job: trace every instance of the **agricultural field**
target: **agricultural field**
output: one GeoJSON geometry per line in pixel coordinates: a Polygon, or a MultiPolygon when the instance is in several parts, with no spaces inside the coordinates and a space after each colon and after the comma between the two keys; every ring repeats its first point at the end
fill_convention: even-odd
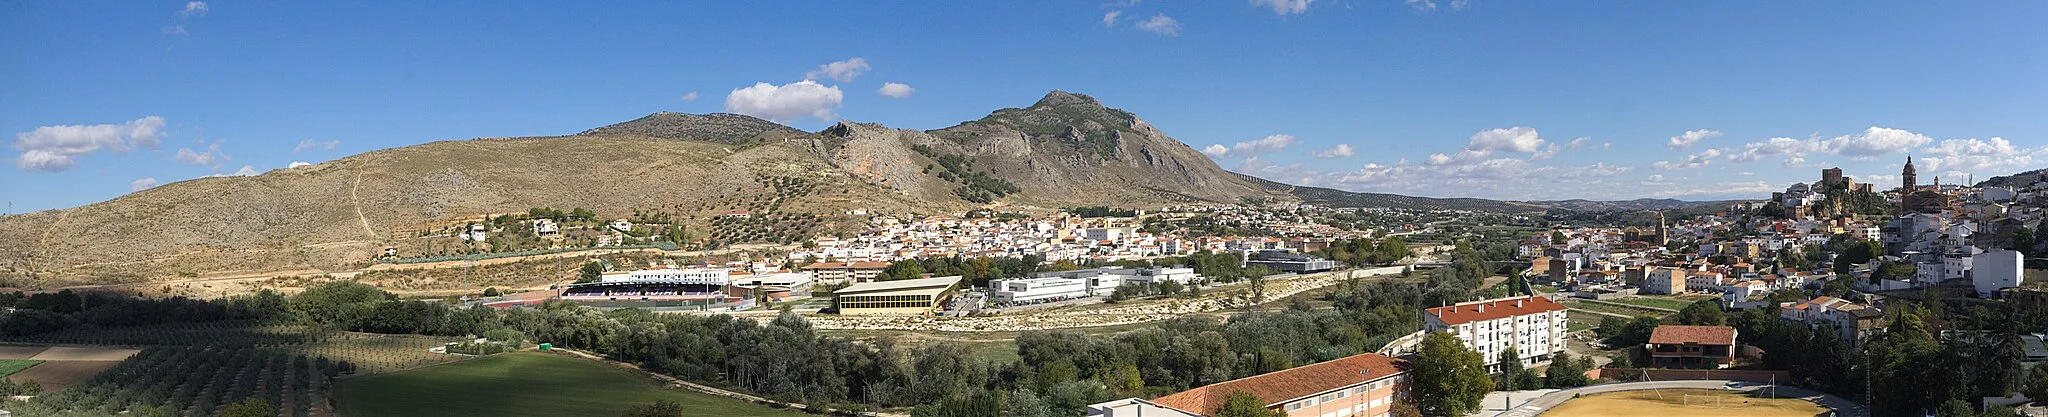
{"type": "Polygon", "coordinates": [[[1570,400],[1540,415],[1544,417],[1618,417],[1651,415],[1666,417],[1808,417],[1825,415],[1830,411],[1812,402],[1794,398],[1756,398],[1743,393],[1720,390],[1686,389],[1666,389],[1616,392],[1590,395],[1570,400]]]}
{"type": "Polygon", "coordinates": [[[679,389],[667,389],[644,374],[594,361],[533,352],[517,352],[483,357],[463,362],[338,381],[336,400],[341,415],[368,417],[403,416],[488,416],[521,415],[595,416],[619,415],[624,409],[665,399],[683,404],[684,416],[739,416],[797,417],[810,415],[679,389]]]}
{"type": "Polygon", "coordinates": [[[399,371],[461,360],[469,356],[434,353],[429,350],[460,338],[410,335],[392,335],[346,332],[340,332],[316,342],[267,348],[273,350],[311,357],[322,357],[338,361],[350,361],[356,373],[373,374],[399,371]]]}
{"type": "Polygon", "coordinates": [[[27,359],[0,359],[0,379],[24,370],[25,370],[42,363],[44,361],[27,359]]]}
{"type": "MultiPolygon", "coordinates": [[[[342,370],[337,363],[277,352],[237,347],[164,347],[146,349],[114,366],[60,391],[39,396],[13,410],[22,415],[83,414],[119,414],[124,412],[155,415],[212,416],[228,405],[249,398],[260,398],[276,409],[294,416],[308,416],[318,407],[323,407],[329,379],[342,370]]],[[[61,362],[51,361],[30,370],[38,370],[61,362]]]]}
{"type": "Polygon", "coordinates": [[[42,345],[159,346],[214,346],[255,347],[299,344],[314,341],[320,337],[305,326],[273,324],[251,321],[222,321],[224,322],[175,323],[147,326],[94,328],[90,327],[76,327],[59,331],[22,336],[0,337],[0,343],[42,345]]]}

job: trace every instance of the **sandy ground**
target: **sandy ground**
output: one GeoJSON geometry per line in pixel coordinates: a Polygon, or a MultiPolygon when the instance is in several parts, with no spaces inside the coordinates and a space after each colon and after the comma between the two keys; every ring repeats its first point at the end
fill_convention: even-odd
{"type": "Polygon", "coordinates": [[[38,354],[44,351],[47,347],[39,346],[22,346],[0,345],[0,359],[31,359],[38,354]]]}
{"type": "Polygon", "coordinates": [[[1739,393],[1715,390],[1692,390],[1669,389],[1658,391],[1630,391],[1591,395],[1568,401],[1544,413],[1543,417],[1616,417],[1652,415],[1662,417],[1709,417],[1732,416],[1755,417],[1810,417],[1824,415],[1829,410],[1814,403],[1798,399],[1769,399],[1751,398],[1739,393]]]}
{"type": "Polygon", "coordinates": [[[136,354],[140,351],[135,349],[92,347],[76,347],[52,346],[28,359],[48,361],[113,361],[118,362],[136,354]]]}
{"type": "Polygon", "coordinates": [[[14,382],[29,381],[35,381],[40,384],[44,391],[53,391],[60,390],[67,386],[87,379],[120,363],[120,361],[49,361],[8,376],[14,382]]]}

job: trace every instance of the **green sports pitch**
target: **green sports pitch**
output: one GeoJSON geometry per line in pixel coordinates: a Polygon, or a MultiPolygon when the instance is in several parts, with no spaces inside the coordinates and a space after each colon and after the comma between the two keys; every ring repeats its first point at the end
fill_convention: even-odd
{"type": "Polygon", "coordinates": [[[689,391],[667,389],[642,373],[594,361],[530,352],[513,352],[413,370],[338,381],[336,396],[340,415],[363,417],[406,416],[618,416],[627,408],[666,399],[684,405],[684,416],[745,416],[792,417],[812,415],[689,391]]]}

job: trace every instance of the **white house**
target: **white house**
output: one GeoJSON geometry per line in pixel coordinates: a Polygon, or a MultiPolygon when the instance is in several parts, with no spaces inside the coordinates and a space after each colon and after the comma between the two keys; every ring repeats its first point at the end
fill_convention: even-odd
{"type": "Polygon", "coordinates": [[[2001,249],[1981,254],[1973,258],[1972,282],[1980,296],[1987,297],[2001,289],[2017,287],[2024,278],[2022,270],[2022,257],[2020,253],[2012,250],[2001,249]]]}

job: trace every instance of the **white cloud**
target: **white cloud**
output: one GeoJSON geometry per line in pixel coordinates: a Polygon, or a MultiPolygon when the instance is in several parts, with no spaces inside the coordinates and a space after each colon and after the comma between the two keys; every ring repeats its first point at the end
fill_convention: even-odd
{"type": "Polygon", "coordinates": [[[1354,155],[1354,150],[1349,144],[1338,144],[1331,148],[1317,153],[1315,156],[1319,158],[1336,158],[1349,157],[1354,155]]]}
{"type": "Polygon", "coordinates": [[[255,176],[261,173],[252,167],[254,166],[245,165],[232,174],[236,176],[255,176]]]}
{"type": "Polygon", "coordinates": [[[817,80],[823,77],[842,82],[850,82],[862,73],[871,69],[870,65],[862,57],[856,57],[845,60],[833,62],[819,66],[817,69],[805,73],[805,80],[817,80]]]}
{"type": "Polygon", "coordinates": [[[1258,6],[1263,6],[1271,8],[1278,15],[1284,16],[1292,14],[1299,14],[1305,12],[1313,0],[1250,0],[1251,4],[1258,6]]]}
{"type": "Polygon", "coordinates": [[[1564,149],[1577,149],[1586,143],[1591,139],[1588,137],[1580,137],[1568,142],[1564,149]]]}
{"type": "Polygon", "coordinates": [[[318,149],[331,151],[337,148],[339,144],[339,140],[319,141],[308,138],[297,143],[291,152],[296,153],[308,150],[318,149]]]}
{"type": "Polygon", "coordinates": [[[1114,27],[1118,19],[1124,11],[1121,10],[1112,10],[1105,13],[1102,18],[1102,24],[1106,27],[1114,27]]]}
{"type": "Polygon", "coordinates": [[[750,87],[733,90],[726,100],[725,111],[753,116],[780,122],[785,122],[808,116],[829,122],[836,117],[835,109],[841,106],[843,94],[838,87],[822,85],[810,80],[806,80],[778,86],[763,82],[750,87]]]}
{"type": "Polygon", "coordinates": [[[2038,157],[2048,157],[2048,147],[2025,149],[2016,147],[2001,137],[1994,137],[1988,140],[1969,139],[1948,139],[1935,146],[1924,148],[1920,151],[1932,155],[1917,159],[1915,163],[1930,172],[1953,172],[1970,173],[1993,170],[2012,171],[2034,167],[2038,157]]]}
{"type": "Polygon", "coordinates": [[[134,192],[152,188],[159,185],[159,181],[152,177],[146,177],[133,180],[130,186],[130,192],[134,192]]]}
{"type": "Polygon", "coordinates": [[[1286,134],[1276,134],[1249,141],[1238,142],[1227,148],[1220,144],[1214,144],[1203,149],[1204,153],[1217,158],[1236,156],[1254,156],[1283,149],[1293,144],[1295,140],[1293,136],[1286,134]]]}
{"type": "Polygon", "coordinates": [[[1489,152],[1496,150],[1503,150],[1522,153],[1533,153],[1538,151],[1545,143],[1534,128],[1516,127],[1502,129],[1492,129],[1476,133],[1470,137],[1466,150],[1489,152]]]}
{"type": "Polygon", "coordinates": [[[58,172],[67,170],[75,167],[75,161],[68,155],[41,150],[29,150],[19,157],[17,162],[18,168],[25,171],[44,172],[58,172]]]}
{"type": "Polygon", "coordinates": [[[308,166],[314,165],[308,162],[302,161],[294,161],[288,164],[287,169],[308,166]]]}
{"type": "Polygon", "coordinates": [[[1699,153],[1688,155],[1685,159],[1677,161],[1658,161],[1652,164],[1654,168],[1662,170],[1672,170],[1702,168],[1708,166],[1713,159],[1722,155],[1722,151],[1715,149],[1708,149],[1699,153]]]}
{"type": "Polygon", "coordinates": [[[1168,16],[1163,13],[1159,13],[1153,17],[1139,21],[1136,26],[1140,29],[1157,34],[1167,36],[1178,36],[1182,28],[1181,24],[1176,20],[1168,16]]]}
{"type": "Polygon", "coordinates": [[[1417,11],[1433,11],[1437,9],[1437,5],[1431,0],[1405,0],[1405,4],[1417,11]]]}
{"type": "Polygon", "coordinates": [[[218,144],[209,145],[205,152],[198,152],[188,148],[181,148],[177,150],[174,156],[174,160],[178,162],[190,165],[213,165],[217,160],[221,161],[225,161],[230,159],[220,153],[218,144]]]}
{"type": "Polygon", "coordinates": [[[1716,130],[1704,129],[1687,131],[1678,136],[1671,137],[1667,146],[1674,150],[1684,150],[1705,139],[1722,136],[1722,132],[1716,130]]]}
{"type": "Polygon", "coordinates": [[[1795,166],[1805,163],[1807,155],[1818,153],[1865,159],[1881,155],[1900,152],[1932,142],[1932,138],[1905,130],[1877,127],[1870,127],[1863,132],[1829,138],[1810,137],[1806,139],[1779,137],[1746,144],[1738,148],[1728,148],[1729,160],[1737,162],[1751,162],[1774,156],[1783,156],[1787,166],[1795,166]]]}
{"type": "Polygon", "coordinates": [[[1219,144],[1212,144],[1202,150],[1201,152],[1210,156],[1220,158],[1226,156],[1229,152],[1229,148],[1219,144]]]}
{"type": "Polygon", "coordinates": [[[17,133],[14,148],[24,151],[17,164],[22,170],[52,172],[63,171],[75,166],[74,156],[92,153],[103,149],[118,152],[126,152],[141,148],[154,148],[160,144],[159,137],[166,120],[160,116],[147,116],[119,124],[41,126],[30,132],[17,133]]]}
{"type": "Polygon", "coordinates": [[[175,25],[173,26],[168,26],[161,29],[162,33],[168,35],[172,35],[183,36],[188,34],[183,25],[175,25]]]}
{"type": "Polygon", "coordinates": [[[211,9],[207,3],[199,1],[188,1],[185,5],[183,9],[178,12],[181,17],[188,18],[194,16],[203,16],[211,9]]]}
{"type": "Polygon", "coordinates": [[[699,97],[699,92],[692,91],[682,96],[681,99],[686,102],[691,102],[697,100],[699,97]]]}
{"type": "Polygon", "coordinates": [[[1463,10],[1469,6],[1469,0],[1452,0],[1450,3],[1452,10],[1463,10]]]}
{"type": "Polygon", "coordinates": [[[903,98],[912,94],[916,90],[907,84],[888,82],[878,89],[878,93],[884,96],[895,98],[903,98]]]}

